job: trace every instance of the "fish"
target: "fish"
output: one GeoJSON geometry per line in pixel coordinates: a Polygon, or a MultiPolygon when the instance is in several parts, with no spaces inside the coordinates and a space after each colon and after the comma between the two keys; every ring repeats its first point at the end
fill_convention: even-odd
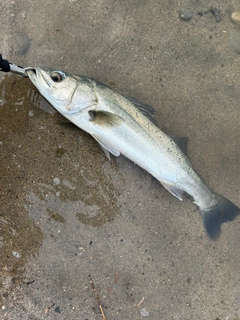
{"type": "Polygon", "coordinates": [[[36,67],[27,71],[27,75],[43,97],[59,112],[71,122],[88,133],[96,140],[109,159],[111,154],[117,157],[121,154],[148,172],[160,182],[173,196],[182,201],[184,193],[191,196],[195,205],[199,208],[205,230],[210,239],[217,240],[221,232],[221,225],[226,222],[234,220],[240,214],[240,208],[224,197],[210,190],[193,168],[186,154],[186,144],[185,139],[175,138],[164,133],[152,120],[153,108],[135,99],[123,96],[102,83],[86,76],[67,73],[61,70],[56,70],[44,67],[36,67]]]}

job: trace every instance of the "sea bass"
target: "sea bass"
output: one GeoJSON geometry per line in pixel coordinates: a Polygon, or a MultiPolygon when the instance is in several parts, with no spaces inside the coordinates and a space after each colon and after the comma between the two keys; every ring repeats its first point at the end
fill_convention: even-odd
{"type": "Polygon", "coordinates": [[[194,203],[199,207],[206,232],[212,240],[216,240],[220,235],[222,223],[233,220],[240,212],[239,208],[227,199],[210,190],[194,170],[186,156],[174,139],[163,132],[149,119],[148,112],[141,103],[134,99],[129,99],[121,95],[99,82],[85,76],[69,74],[64,72],[41,67],[37,67],[28,71],[28,75],[32,82],[55,109],[77,126],[88,133],[96,140],[107,155],[112,154],[116,156],[123,155],[147,171],[159,181],[174,196],[181,200],[184,192],[188,194],[194,199],[194,203]]]}

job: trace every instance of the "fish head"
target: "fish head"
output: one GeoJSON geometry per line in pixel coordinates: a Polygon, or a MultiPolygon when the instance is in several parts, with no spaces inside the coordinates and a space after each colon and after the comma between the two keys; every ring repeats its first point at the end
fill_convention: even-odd
{"type": "Polygon", "coordinates": [[[81,77],[72,75],[59,70],[54,70],[49,68],[41,67],[35,67],[27,70],[27,74],[32,82],[37,88],[41,94],[47,100],[52,104],[52,106],[65,116],[69,117],[74,114],[80,112],[88,106],[93,104],[94,97],[92,97],[90,85],[86,81],[82,81],[81,77]]]}

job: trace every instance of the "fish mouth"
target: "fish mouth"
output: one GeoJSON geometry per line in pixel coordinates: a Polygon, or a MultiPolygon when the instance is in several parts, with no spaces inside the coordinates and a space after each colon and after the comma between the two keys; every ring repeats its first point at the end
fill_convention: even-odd
{"type": "Polygon", "coordinates": [[[33,83],[39,90],[43,88],[46,89],[52,88],[54,87],[49,76],[46,71],[42,70],[38,67],[34,68],[27,68],[25,72],[26,72],[26,74],[30,79],[33,83]]]}
{"type": "Polygon", "coordinates": [[[50,79],[48,74],[44,71],[40,70],[41,77],[42,77],[45,82],[48,86],[49,88],[53,88],[53,86],[51,82],[48,80],[50,79]]]}
{"type": "Polygon", "coordinates": [[[27,72],[32,71],[36,73],[36,68],[34,67],[28,67],[24,69],[25,73],[29,73],[27,72]]]}
{"type": "Polygon", "coordinates": [[[33,81],[35,84],[36,80],[36,68],[26,68],[25,71],[26,76],[28,76],[32,82],[33,81]]]}
{"type": "Polygon", "coordinates": [[[26,74],[34,85],[35,85],[39,90],[41,86],[42,87],[41,75],[39,78],[39,71],[37,67],[35,68],[30,68],[25,71],[26,74]]]}

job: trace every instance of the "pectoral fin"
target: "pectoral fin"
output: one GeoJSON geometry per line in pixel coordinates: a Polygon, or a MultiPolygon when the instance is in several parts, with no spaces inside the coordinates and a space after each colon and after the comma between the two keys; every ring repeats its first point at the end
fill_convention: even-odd
{"type": "Polygon", "coordinates": [[[182,201],[183,200],[182,195],[184,192],[180,189],[179,189],[174,185],[166,182],[160,181],[165,188],[174,196],[180,200],[182,201]]]}
{"type": "Polygon", "coordinates": [[[101,148],[104,152],[108,159],[110,160],[110,155],[109,153],[113,154],[115,156],[119,156],[120,154],[119,150],[116,149],[111,146],[107,145],[105,142],[101,141],[101,139],[95,135],[92,135],[99,144],[101,148]]]}
{"type": "Polygon", "coordinates": [[[107,111],[95,110],[92,110],[88,111],[90,117],[90,121],[99,126],[104,127],[112,127],[120,125],[123,121],[123,119],[119,116],[118,115],[107,111]]]}

